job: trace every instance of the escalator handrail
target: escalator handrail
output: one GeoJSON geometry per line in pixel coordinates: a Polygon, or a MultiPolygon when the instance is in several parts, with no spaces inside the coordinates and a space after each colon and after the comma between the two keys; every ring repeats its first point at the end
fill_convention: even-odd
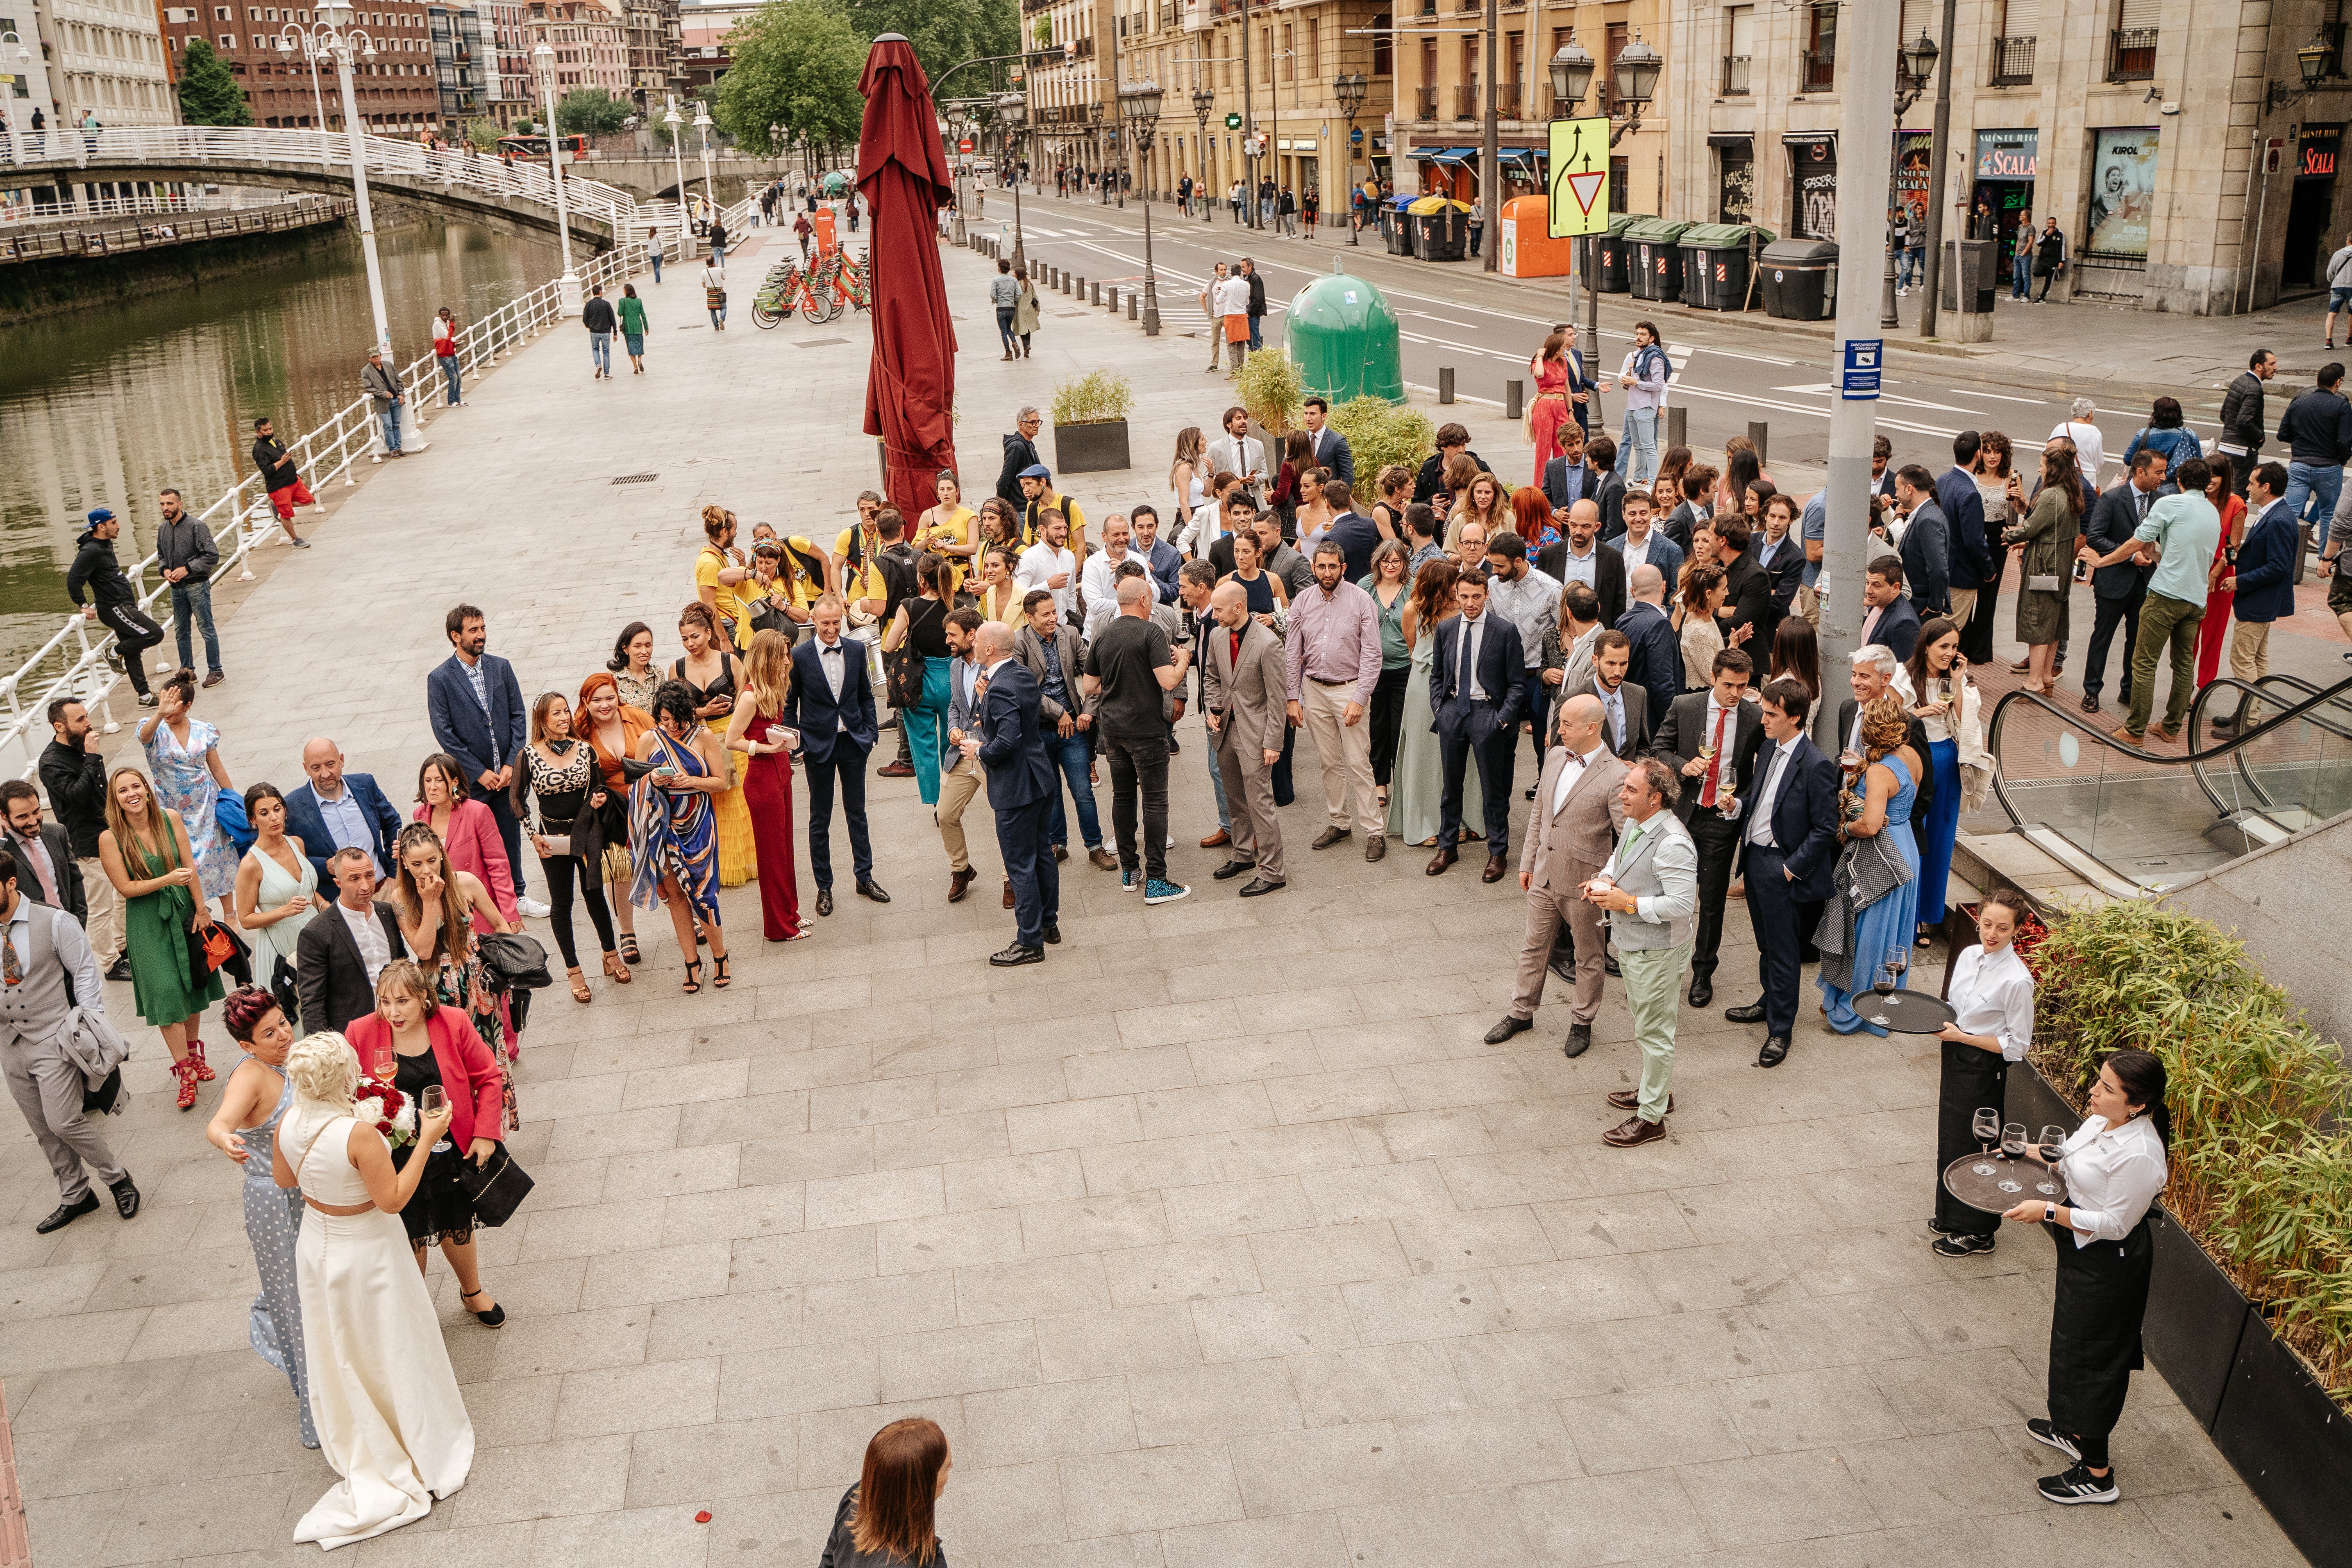
{"type": "Polygon", "coordinates": [[[2072,713],[2036,692],[2021,689],[2010,690],[1998,700],[1986,729],[1988,750],[1994,758],[1993,792],[2014,827],[2024,827],[2025,822],[2006,791],[2006,770],[2000,766],[2000,735],[2006,716],[2014,706],[2030,705],[2039,708],[2084,737],[2114,752],[2158,767],[2189,766],[2201,791],[2225,814],[2229,808],[2202,776],[2197,764],[2234,753],[2325,701],[2352,700],[2352,677],[2281,710],[2273,716],[2217,745],[2200,751],[2195,745],[2197,731],[2190,731],[2191,748],[2185,755],[2167,755],[2131,746],[2115,738],[2106,729],[2085,722],[2079,713],[2072,713]]]}
{"type": "MultiPolygon", "coordinates": [[[[2242,714],[2248,699],[2263,697],[2273,685],[2296,689],[2309,697],[2324,698],[2326,694],[2315,684],[2285,673],[2268,674],[2251,683],[2231,676],[2219,676],[2199,690],[2189,716],[2192,734],[2203,734],[2209,702],[2219,703],[2219,697],[2208,697],[2227,686],[2247,694],[2235,704],[2242,714]]],[[[2230,767],[2267,812],[2278,804],[2248,765],[2248,752],[2242,749],[2229,752],[2230,767]]],[[[2352,730],[2316,715],[2315,703],[2306,705],[2303,712],[2305,721],[2347,742],[2352,742],[2352,730]]],[[[2210,799],[2226,815],[2229,808],[2205,777],[2203,759],[2196,759],[2191,772],[2210,799]]]]}

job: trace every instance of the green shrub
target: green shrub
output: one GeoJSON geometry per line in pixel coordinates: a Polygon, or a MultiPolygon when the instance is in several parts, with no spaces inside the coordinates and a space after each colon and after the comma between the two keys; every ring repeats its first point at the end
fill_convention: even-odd
{"type": "Polygon", "coordinates": [[[1059,384],[1054,392],[1051,409],[1053,422],[1057,426],[1125,420],[1132,407],[1132,389],[1126,378],[1110,372],[1097,371],[1059,384]]]}
{"type": "Polygon", "coordinates": [[[1434,449],[1433,426],[1427,416],[1407,405],[1392,405],[1383,397],[1367,395],[1339,405],[1330,412],[1329,424],[1346,438],[1352,452],[1360,499],[1370,500],[1381,469],[1392,464],[1415,469],[1434,449]]]}
{"type": "Polygon", "coordinates": [[[1305,395],[1300,368],[1278,347],[1268,347],[1248,353],[1235,382],[1235,397],[1254,421],[1276,437],[1286,434],[1299,415],[1305,395]]]}
{"type": "Polygon", "coordinates": [[[2352,1136],[2342,1130],[2352,1082],[2336,1048],[2315,1036],[2282,990],[2260,977],[2238,944],[2207,922],[2161,904],[2124,900],[2056,921],[2033,957],[2040,977],[2033,1063],[2079,1110],[2084,1090],[2109,1052],[2133,1047],[2152,1050],[2165,1064],[2173,1131],[2165,1206],[2231,1276],[2341,1405],[2352,1412],[2352,1136]]]}

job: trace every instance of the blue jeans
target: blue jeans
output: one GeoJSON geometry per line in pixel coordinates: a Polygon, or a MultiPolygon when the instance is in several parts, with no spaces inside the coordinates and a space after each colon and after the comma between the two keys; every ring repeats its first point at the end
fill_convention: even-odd
{"type": "Polygon", "coordinates": [[[447,405],[456,405],[461,402],[460,363],[458,356],[436,356],[436,362],[445,377],[447,405]]]}
{"type": "Polygon", "coordinates": [[[379,404],[378,416],[384,447],[389,453],[401,451],[401,405],[397,403],[379,404]]]}
{"type": "Polygon", "coordinates": [[[1009,352],[1015,348],[1015,335],[1012,327],[1017,312],[1013,307],[996,307],[995,313],[1003,348],[1009,352]]]}
{"type": "Polygon", "coordinates": [[[2031,250],[2020,250],[2012,261],[2012,300],[2022,300],[2028,297],[2031,288],[2031,250]]]}
{"type": "Polygon", "coordinates": [[[1483,233],[1483,225],[1471,225],[1468,229],[1468,256],[1474,258],[1479,257],[1483,233]]]}
{"type": "Polygon", "coordinates": [[[1908,289],[1912,285],[1914,279],[1921,273],[1923,248],[1918,247],[1906,247],[1898,252],[1898,288],[1908,289]]]}
{"type": "Polygon", "coordinates": [[[611,332],[592,332],[590,334],[592,348],[592,357],[597,370],[609,376],[611,366],[611,332]]]}
{"type": "MultiPolygon", "coordinates": [[[[1099,848],[1102,840],[1092,785],[1089,780],[1090,754],[1088,736],[1081,732],[1066,737],[1049,734],[1043,739],[1049,760],[1062,772],[1076,805],[1081,837],[1087,849],[1099,848]]],[[[1048,816],[1046,838],[1054,846],[1066,846],[1068,839],[1066,815],[1060,791],[1055,792],[1048,816]]]]}
{"type": "Polygon", "coordinates": [[[1251,353],[1258,352],[1262,347],[1262,329],[1264,317],[1254,314],[1248,317],[1249,333],[1247,343],[1248,349],[1251,353]]]}
{"type": "Polygon", "coordinates": [[[1625,413],[1622,442],[1622,459],[1626,465],[1626,481],[1629,486],[1646,482],[1655,476],[1658,464],[1656,443],[1657,410],[1654,408],[1628,408],[1625,413]]]}
{"type": "Polygon", "coordinates": [[[2300,522],[2311,521],[2305,514],[2315,510],[2316,517],[2314,522],[2315,547],[2324,552],[2341,489],[2343,468],[2335,465],[2291,462],[2287,465],[2289,482],[2284,498],[2291,514],[2300,522]],[[2316,500],[2315,509],[2310,503],[2316,500]]]}
{"type": "Polygon", "coordinates": [[[209,581],[185,580],[170,584],[170,597],[175,627],[177,654],[181,668],[192,668],[192,623],[201,630],[208,672],[218,672],[222,668],[211,604],[209,581]]]}
{"type": "Polygon", "coordinates": [[[663,256],[659,248],[650,251],[650,258],[655,283],[658,284],[661,280],[663,256]]]}
{"type": "Polygon", "coordinates": [[[723,272],[725,255],[725,246],[720,244],[713,244],[711,249],[713,263],[723,272]]]}

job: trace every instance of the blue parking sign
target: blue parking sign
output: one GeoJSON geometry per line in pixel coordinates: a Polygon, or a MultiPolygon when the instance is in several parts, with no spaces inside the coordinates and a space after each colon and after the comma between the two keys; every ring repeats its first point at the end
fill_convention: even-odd
{"type": "Polygon", "coordinates": [[[1876,400],[1879,396],[1884,339],[1860,340],[1850,339],[1844,342],[1840,392],[1842,400],[1876,400]]]}

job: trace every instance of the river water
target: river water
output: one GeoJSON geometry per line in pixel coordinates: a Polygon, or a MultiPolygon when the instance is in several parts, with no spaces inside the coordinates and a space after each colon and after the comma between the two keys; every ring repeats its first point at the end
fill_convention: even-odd
{"type": "MultiPolygon", "coordinates": [[[[94,308],[9,329],[0,361],[0,674],[11,670],[54,633],[71,608],[63,583],[88,510],[112,508],[126,523],[116,550],[126,568],[152,549],[159,488],[177,486],[192,511],[202,511],[248,470],[253,419],[267,414],[289,442],[353,399],[373,332],[363,261],[355,229],[320,236],[299,253],[222,280],[160,290],[142,302],[94,308]]],[[[381,230],[377,237],[394,353],[403,363],[429,348],[428,323],[441,304],[470,321],[559,274],[562,261],[553,237],[520,238],[467,224],[426,224],[381,230]]]]}

